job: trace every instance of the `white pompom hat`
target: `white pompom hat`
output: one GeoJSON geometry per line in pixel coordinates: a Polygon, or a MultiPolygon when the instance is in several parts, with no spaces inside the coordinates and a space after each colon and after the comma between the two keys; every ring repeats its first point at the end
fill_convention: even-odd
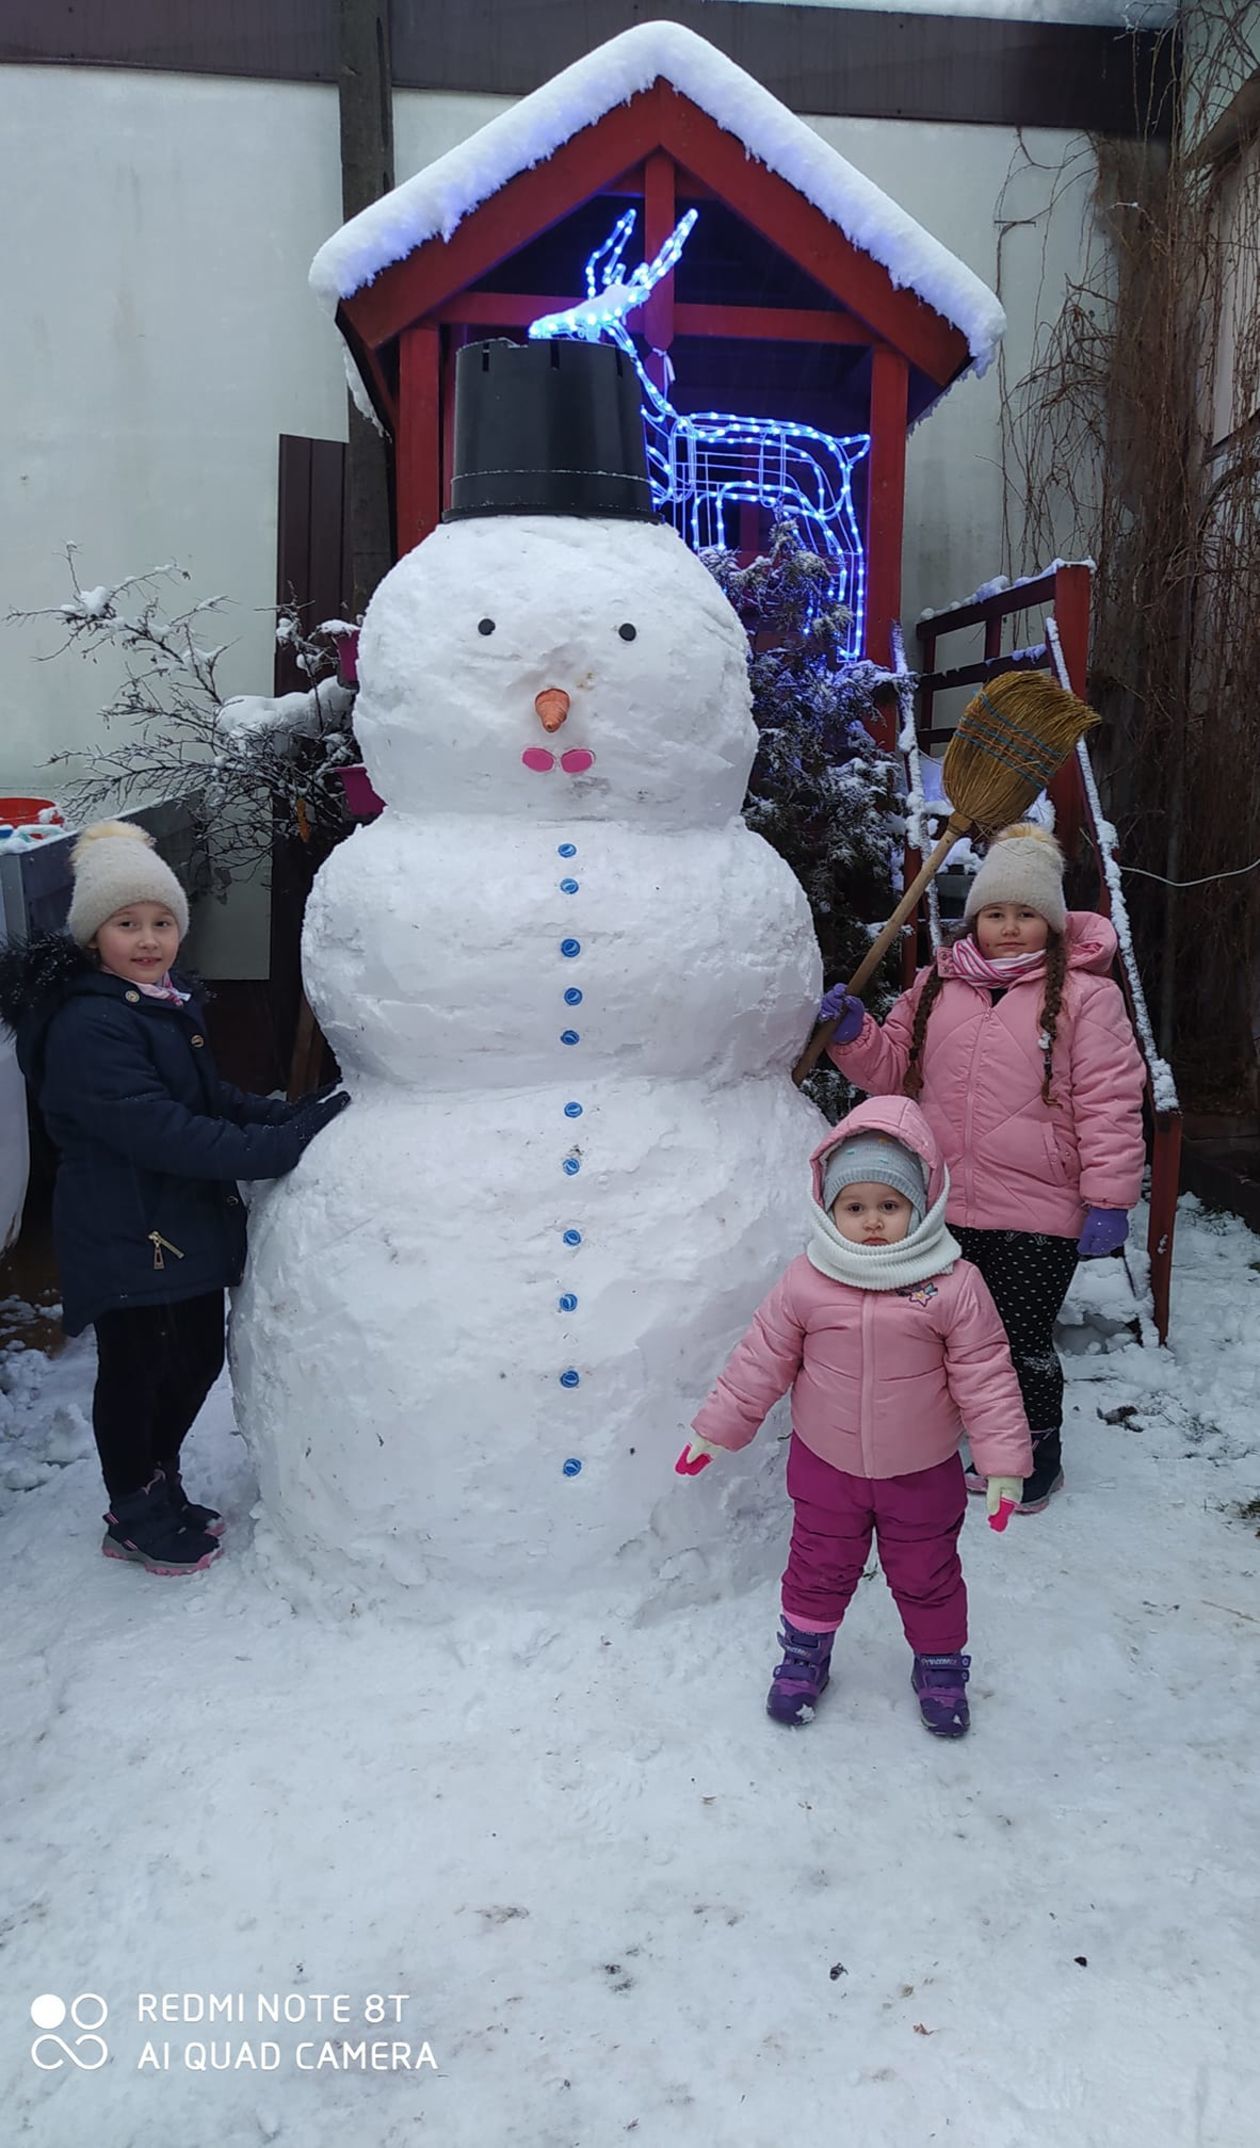
{"type": "Polygon", "coordinates": [[[1059,845],[1050,831],[1036,824],[1026,822],[1012,825],[995,836],[969,891],[963,916],[969,925],[981,910],[992,904],[1017,903],[1035,909],[1058,935],[1065,931],[1067,915],[1063,886],[1064,859],[1059,845]]]}
{"type": "Polygon", "coordinates": [[[101,926],[115,913],[130,904],[145,901],[166,906],[175,918],[182,941],[189,928],[188,898],[175,875],[155,851],[152,837],[134,822],[108,819],[88,827],[79,838],[70,857],[75,884],[66,927],[79,946],[87,947],[101,926]]]}

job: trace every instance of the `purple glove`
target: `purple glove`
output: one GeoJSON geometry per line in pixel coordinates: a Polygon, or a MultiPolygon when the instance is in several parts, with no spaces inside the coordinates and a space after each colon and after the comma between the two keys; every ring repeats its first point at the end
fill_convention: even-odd
{"type": "Polygon", "coordinates": [[[850,993],[845,985],[838,984],[825,994],[819,1005],[818,1018],[820,1022],[836,1020],[837,1026],[829,1042],[842,1046],[855,1042],[864,1024],[866,1010],[862,1001],[850,993]]]}
{"type": "Polygon", "coordinates": [[[1078,1253],[1082,1258],[1091,1259],[1113,1254],[1123,1246],[1129,1235],[1128,1213],[1118,1210],[1092,1206],[1088,1210],[1083,1230],[1078,1243],[1078,1253]]]}

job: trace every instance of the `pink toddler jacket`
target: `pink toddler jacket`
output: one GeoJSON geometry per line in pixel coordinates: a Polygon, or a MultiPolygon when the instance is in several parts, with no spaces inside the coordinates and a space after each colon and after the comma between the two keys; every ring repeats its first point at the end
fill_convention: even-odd
{"type": "MultiPolygon", "coordinates": [[[[987,989],[954,976],[950,949],[941,949],[935,959],[946,984],[928,1020],[921,1062],[924,1084],[919,1103],[942,1150],[952,1181],[947,1220],[959,1226],[1079,1236],[1089,1206],[1129,1211],[1140,1195],[1145,1157],[1141,1107],[1145,1073],[1120,990],[1109,974],[1118,946],[1112,924],[1094,913],[1070,912],[1067,920],[1068,962],[1053,1057],[1052,1103],[1043,1103],[1042,978],[1015,983],[995,1005],[987,989]]],[[[923,969],[880,1027],[869,1015],[853,1044],[829,1048],[832,1060],[855,1086],[875,1096],[901,1093],[916,1011],[931,969],[923,969]]]]}
{"type": "MultiPolygon", "coordinates": [[[[770,1407],[790,1386],[793,1430],[808,1448],[838,1469],[871,1479],[924,1471],[956,1452],[965,1424],[976,1465],[985,1474],[1024,1478],[1033,1470],[1029,1432],[1003,1326],[984,1281],[972,1265],[962,1260],[926,1282],[899,1290],[868,1290],[824,1275],[802,1254],[765,1299],[696,1418],[692,1429],[716,1446],[735,1451],[751,1442],[770,1407]]],[[[821,1203],[825,1158],[836,1145],[858,1132],[889,1133],[919,1155],[927,1168],[930,1205],[941,1197],[946,1181],[940,1149],[919,1107],[904,1098],[863,1103],[819,1144],[812,1158],[814,1200],[821,1203]]]]}

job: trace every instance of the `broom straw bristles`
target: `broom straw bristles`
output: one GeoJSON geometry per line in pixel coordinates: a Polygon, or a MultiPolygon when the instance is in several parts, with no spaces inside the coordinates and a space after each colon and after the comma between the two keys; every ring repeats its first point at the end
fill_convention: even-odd
{"type": "Polygon", "coordinates": [[[993,678],[972,698],[946,751],[942,771],[944,788],[957,818],[966,820],[986,836],[1021,819],[1083,737],[1100,720],[1094,711],[1044,673],[1011,671],[993,678]]]}
{"type": "MultiPolygon", "coordinates": [[[[958,837],[972,832],[988,838],[1020,821],[1075,748],[1079,739],[1099,721],[1095,712],[1044,673],[1011,671],[989,680],[968,705],[945,754],[942,775],[953,812],[942,836],[852,977],[850,989],[859,993],[958,837]]],[[[837,1024],[832,1020],[820,1025],[792,1072],[798,1087],[815,1064],[837,1024]]]]}

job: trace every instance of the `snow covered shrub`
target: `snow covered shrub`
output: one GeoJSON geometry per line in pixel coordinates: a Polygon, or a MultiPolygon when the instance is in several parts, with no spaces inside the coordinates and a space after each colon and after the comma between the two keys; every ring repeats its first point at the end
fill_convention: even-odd
{"type": "Polygon", "coordinates": [[[276,638],[311,686],[280,696],[223,696],[217,672],[227,646],[205,640],[206,624],[226,603],[218,596],[183,605],[168,598],[189,575],[173,563],[99,587],[81,586],[73,546],[66,548],[74,594],[59,605],[9,616],[16,620],[50,620],[64,629],[66,647],[92,660],[114,651],[122,660],[122,680],[99,716],[104,730],[126,733],[87,751],[53,754],[49,765],[76,764],[80,772],[67,784],[67,803],[80,823],[124,806],[162,799],[184,804],[207,854],[218,891],[270,858],[275,826],[305,842],[318,833],[326,848],[348,831],[337,770],[359,758],[351,727],[355,690],[337,679],[337,637],[350,629],[336,620],[308,632],[294,604],[278,609],[276,638]]]}
{"type": "Polygon", "coordinates": [[[760,742],[743,811],[748,825],[767,839],[792,868],[808,896],[829,984],[849,976],[869,944],[870,928],[881,925],[896,903],[905,827],[900,765],[877,747],[866,724],[875,716],[874,690],[886,675],[869,662],[848,663],[840,653],[848,615],[822,603],[830,576],[825,561],[803,544],[792,522],[778,521],[769,552],[742,568],[727,550],[701,554],[749,633],[753,710],[760,742]]]}

